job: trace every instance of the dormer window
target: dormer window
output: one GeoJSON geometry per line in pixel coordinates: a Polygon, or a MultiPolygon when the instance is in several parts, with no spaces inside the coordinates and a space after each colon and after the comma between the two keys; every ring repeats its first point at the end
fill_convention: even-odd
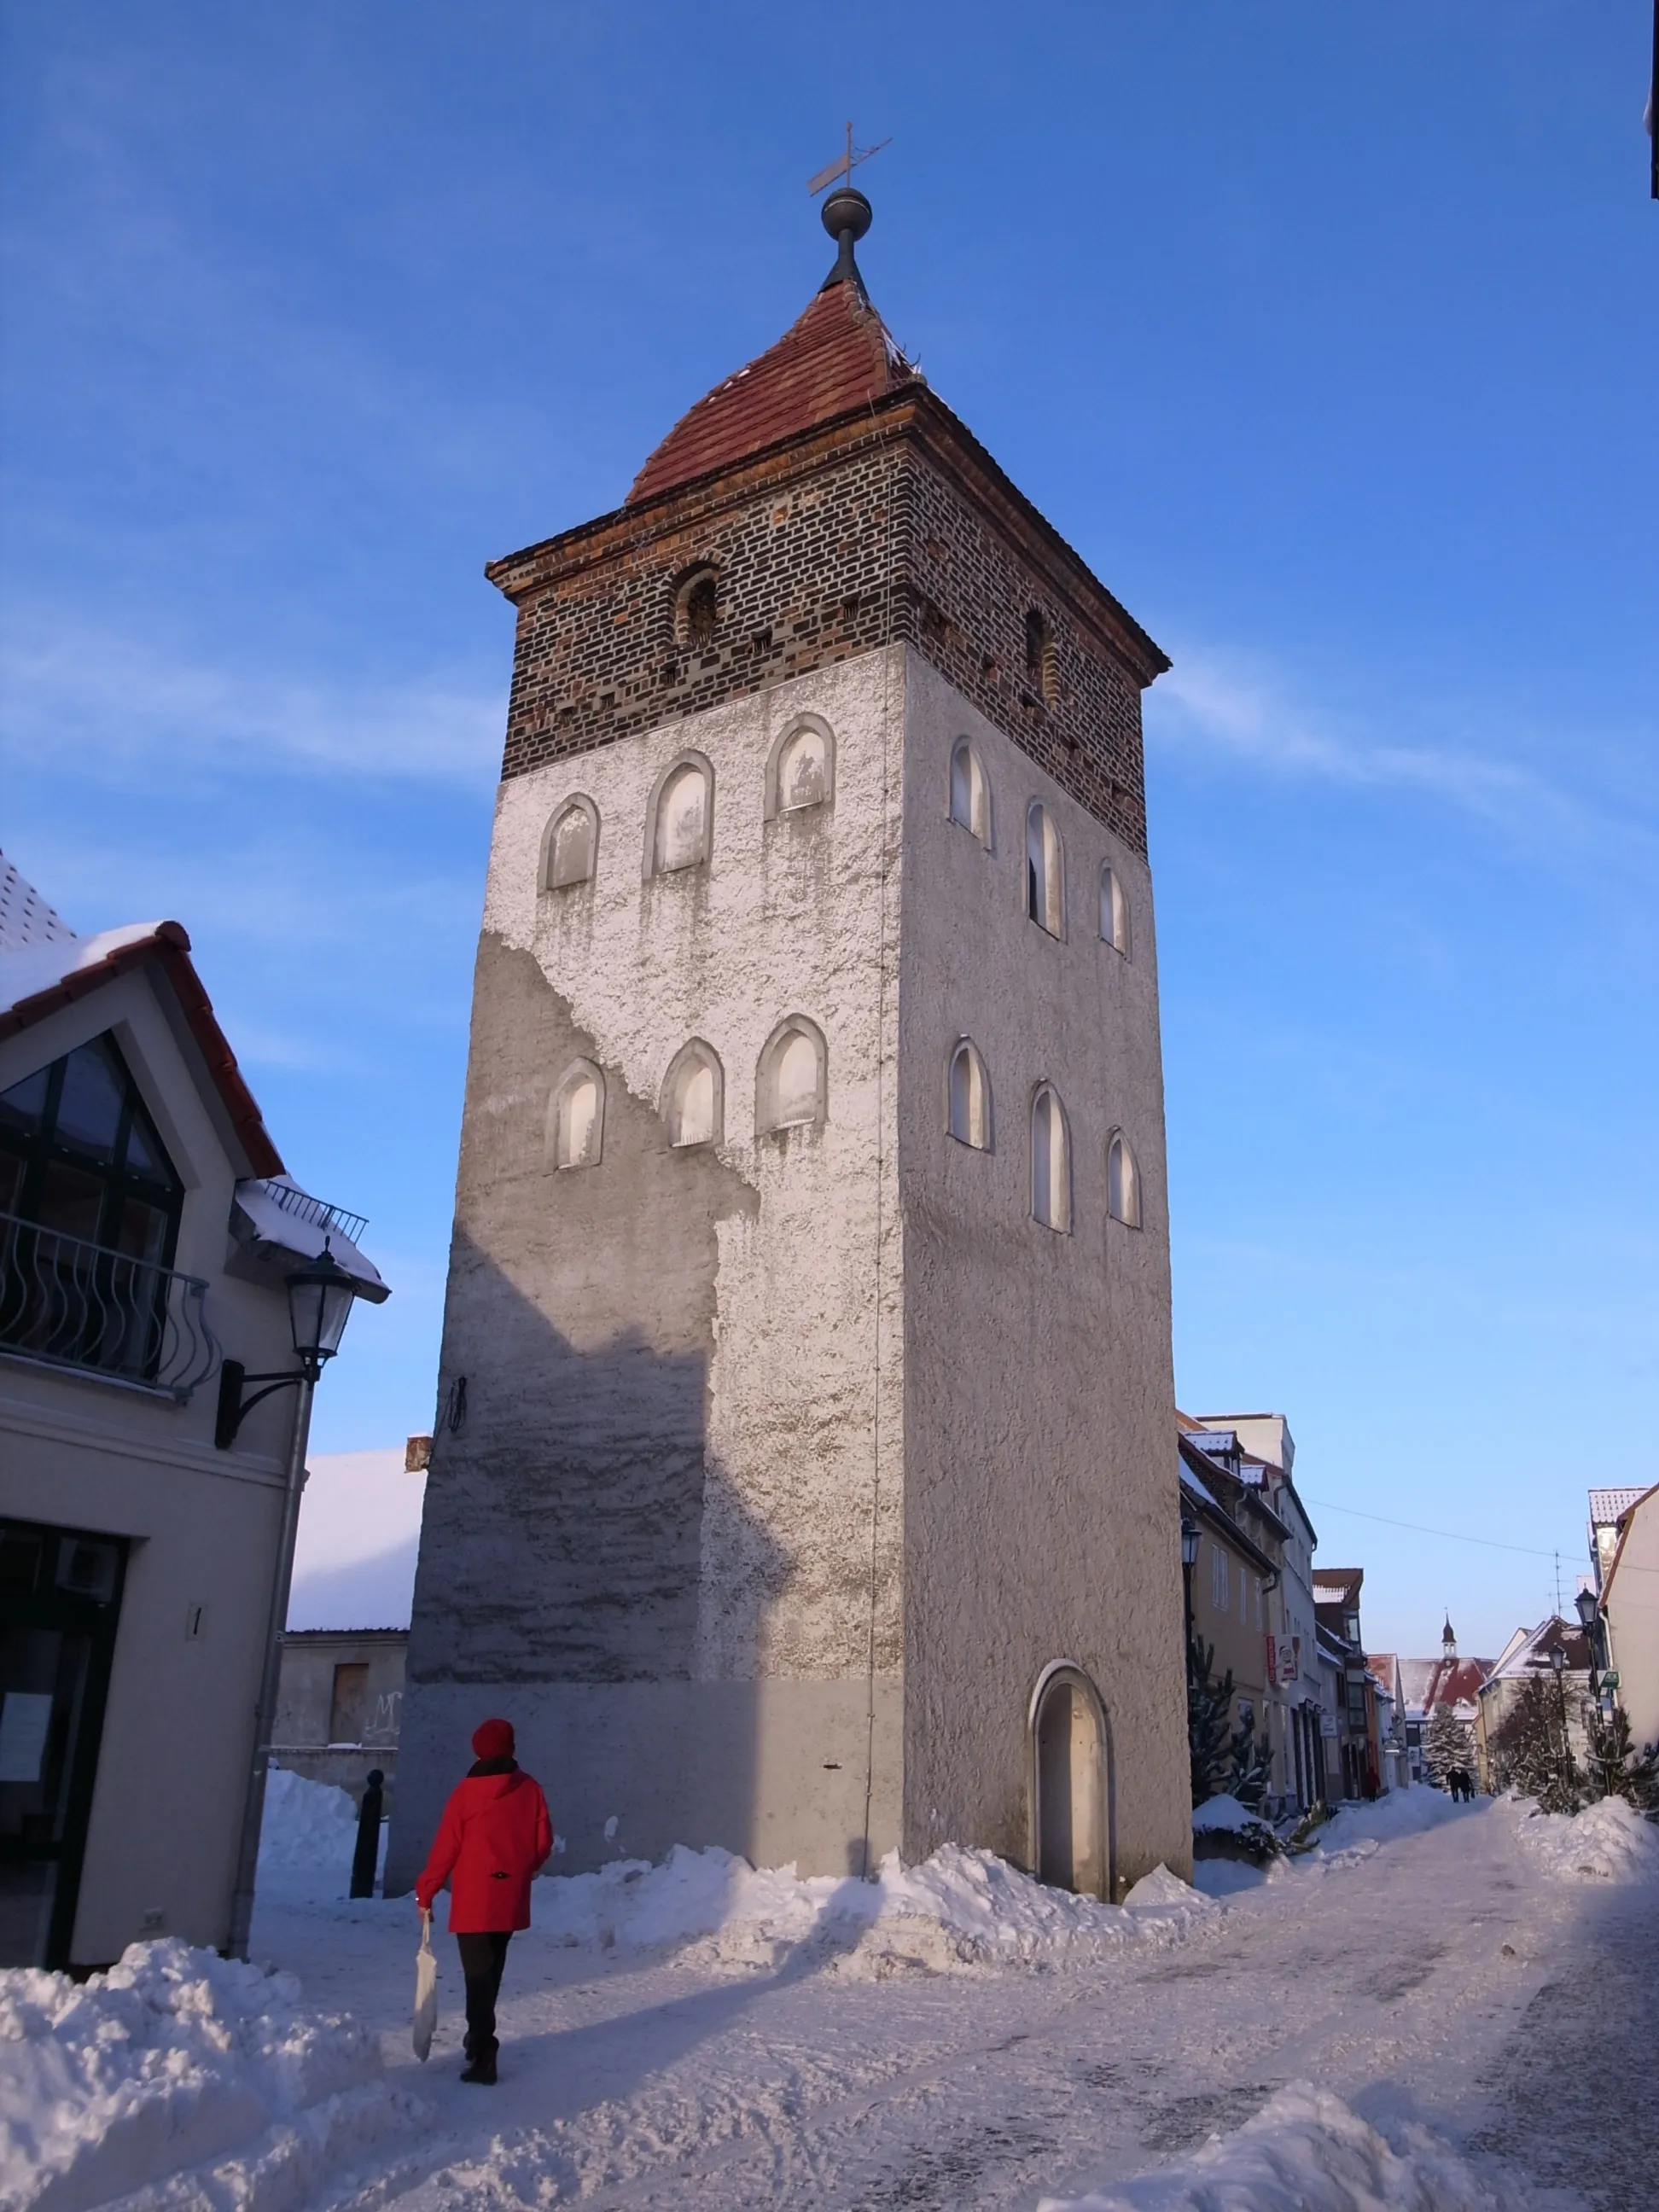
{"type": "Polygon", "coordinates": [[[718,573],[710,566],[696,569],[682,580],[677,591],[675,613],[675,641],[695,651],[706,647],[714,641],[718,623],[718,573]]]}

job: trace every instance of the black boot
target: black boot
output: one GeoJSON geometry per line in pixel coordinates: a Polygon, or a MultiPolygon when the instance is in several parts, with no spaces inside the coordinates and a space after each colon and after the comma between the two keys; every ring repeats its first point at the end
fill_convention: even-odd
{"type": "Polygon", "coordinates": [[[496,2057],[494,2050],[473,2057],[459,2078],[463,2082],[484,2086],[495,2086],[497,2081],[496,2057]]]}

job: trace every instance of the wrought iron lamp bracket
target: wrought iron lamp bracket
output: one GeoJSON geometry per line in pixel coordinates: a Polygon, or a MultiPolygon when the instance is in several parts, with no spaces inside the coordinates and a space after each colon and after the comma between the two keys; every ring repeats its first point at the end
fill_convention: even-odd
{"type": "Polygon", "coordinates": [[[222,1363],[214,1443],[221,1450],[230,1449],[244,1420],[254,1407],[282,1389],[316,1377],[307,1364],[287,1372],[248,1374],[241,1362],[226,1358],[222,1363]],[[264,1385],[247,1395],[243,1395],[248,1384],[264,1385]]]}

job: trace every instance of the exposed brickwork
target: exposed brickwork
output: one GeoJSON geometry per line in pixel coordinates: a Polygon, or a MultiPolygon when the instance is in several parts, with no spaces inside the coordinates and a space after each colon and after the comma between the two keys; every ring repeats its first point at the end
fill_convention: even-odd
{"type": "Polygon", "coordinates": [[[910,643],[1073,795],[1136,850],[1146,849],[1139,690],[1166,665],[1162,655],[936,399],[924,392],[819,430],[639,509],[624,510],[491,566],[489,574],[520,607],[503,779],[896,640],[910,643]],[[719,570],[718,629],[704,647],[675,642],[675,603],[679,580],[702,562],[719,570]],[[1026,620],[1034,607],[1044,615],[1053,642],[1049,691],[1027,668],[1026,620]]]}

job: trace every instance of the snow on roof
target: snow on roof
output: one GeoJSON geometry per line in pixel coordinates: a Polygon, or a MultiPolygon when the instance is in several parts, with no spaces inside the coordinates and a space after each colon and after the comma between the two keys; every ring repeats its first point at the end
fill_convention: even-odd
{"type": "Polygon", "coordinates": [[[83,939],[68,935],[47,938],[37,936],[15,946],[0,941],[0,1014],[21,1007],[29,1000],[64,983],[68,978],[105,965],[114,954],[158,938],[162,923],[149,922],[129,925],[83,939]]]}
{"type": "Polygon", "coordinates": [[[1583,1626],[1568,1623],[1558,1616],[1550,1616],[1528,1632],[1517,1632],[1518,1640],[1513,1638],[1502,1659],[1486,1673],[1486,1681],[1518,1679],[1549,1671],[1548,1650],[1552,1644],[1559,1640],[1566,1654],[1568,1672],[1588,1672],[1589,1654],[1583,1626]]]}
{"type": "Polygon", "coordinates": [[[3,853],[0,853],[0,952],[9,952],[64,939],[74,940],[74,933],[3,853]]]}
{"type": "Polygon", "coordinates": [[[71,936],[0,951],[0,1039],[16,1035],[136,967],[145,966],[164,976],[200,1056],[201,1065],[228,1115],[246,1166],[263,1175],[281,1175],[283,1165],[191,962],[189,933],[175,921],[130,925],[81,939],[71,936]]]}
{"type": "Polygon", "coordinates": [[[1401,1685],[1408,1710],[1427,1717],[1439,1705],[1450,1705],[1473,1711],[1481,1684],[1492,1671],[1492,1661],[1474,1657],[1449,1659],[1443,1656],[1432,1660],[1404,1658],[1400,1662],[1401,1685]]]}
{"type": "Polygon", "coordinates": [[[1590,1520],[1593,1526],[1609,1526],[1616,1522],[1622,1514],[1647,1493],[1644,1486],[1595,1489],[1589,1491],[1590,1520]]]}
{"type": "Polygon", "coordinates": [[[307,1260],[318,1257],[326,1246],[334,1260],[354,1279],[362,1295],[378,1304],[389,1296],[389,1288],[355,1241],[365,1225],[362,1218],[308,1196],[287,1176],[239,1182],[234,1193],[234,1207],[246,1226],[246,1239],[257,1253],[272,1249],[307,1260]]]}
{"type": "Polygon", "coordinates": [[[1202,1480],[1183,1460],[1179,1468],[1180,1480],[1182,1486],[1206,1503],[1221,1511],[1218,1502],[1202,1480]]]}
{"type": "Polygon", "coordinates": [[[287,1626],[291,1631],[409,1627],[426,1481],[425,1472],[406,1472],[404,1446],[312,1456],[301,1504],[287,1626]]]}

